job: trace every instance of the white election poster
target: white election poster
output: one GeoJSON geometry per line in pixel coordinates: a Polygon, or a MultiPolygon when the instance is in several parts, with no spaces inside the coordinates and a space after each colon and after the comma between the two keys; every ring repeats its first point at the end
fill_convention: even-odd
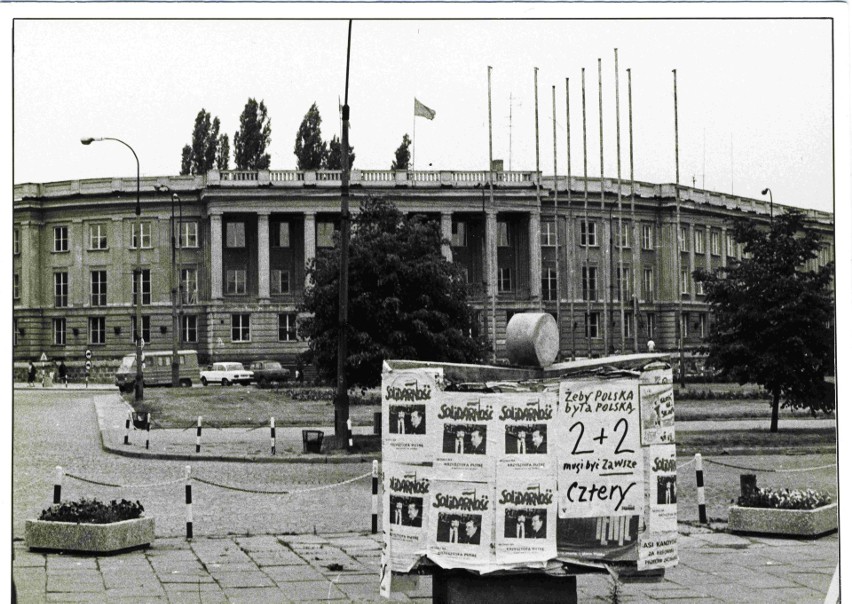
{"type": "Polygon", "coordinates": [[[638,571],[676,566],[678,562],[677,545],[677,532],[672,533],[650,534],[644,533],[639,540],[637,569],[638,571]]]}
{"type": "Polygon", "coordinates": [[[493,482],[495,461],[498,454],[496,411],[495,406],[496,396],[477,393],[442,392],[439,404],[430,406],[427,420],[431,429],[435,428],[438,433],[433,453],[434,475],[436,479],[467,481],[493,482]]]}
{"type": "Polygon", "coordinates": [[[653,534],[677,531],[677,466],[675,445],[656,445],[647,448],[648,461],[647,462],[650,473],[649,488],[650,492],[649,519],[649,531],[653,534]]]}
{"type": "Polygon", "coordinates": [[[521,458],[515,457],[498,459],[496,479],[496,536],[495,540],[497,564],[504,565],[540,566],[543,562],[556,557],[556,482],[552,459],[548,456],[530,456],[521,458]]]}
{"type": "Polygon", "coordinates": [[[428,556],[434,562],[444,568],[463,568],[484,569],[493,565],[492,552],[493,518],[493,484],[435,480],[431,487],[428,526],[428,556]]]}
{"type": "Polygon", "coordinates": [[[673,444],[675,440],[675,424],[674,420],[675,414],[673,388],[672,383],[663,383],[659,384],[639,384],[639,404],[641,412],[641,441],[643,446],[658,444],[673,444]]]}
{"type": "Polygon", "coordinates": [[[558,518],[581,518],[639,514],[643,510],[644,496],[644,460],[640,443],[640,418],[638,400],[638,379],[622,378],[604,380],[596,379],[563,380],[559,392],[559,438],[557,444],[557,480],[559,487],[558,518]]]}
{"type": "Polygon", "coordinates": [[[558,402],[556,392],[537,392],[535,393],[518,393],[498,395],[494,397],[494,403],[497,409],[500,432],[497,437],[499,453],[506,456],[547,456],[554,453],[551,444],[551,439],[555,426],[558,402]]]}
{"type": "Polygon", "coordinates": [[[382,377],[382,451],[385,460],[399,462],[422,463],[430,461],[435,448],[433,443],[441,427],[429,425],[429,410],[440,399],[443,380],[443,371],[439,368],[423,369],[397,370],[385,372],[382,377]]]}
{"type": "Polygon", "coordinates": [[[428,529],[427,510],[430,494],[430,480],[428,476],[429,467],[385,462],[383,466],[384,475],[383,486],[383,524],[391,570],[398,572],[408,572],[422,556],[426,554],[426,537],[428,529]]]}

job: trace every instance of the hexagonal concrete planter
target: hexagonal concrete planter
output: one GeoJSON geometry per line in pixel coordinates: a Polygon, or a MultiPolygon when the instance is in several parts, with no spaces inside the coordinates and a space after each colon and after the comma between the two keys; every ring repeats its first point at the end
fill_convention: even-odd
{"type": "Polygon", "coordinates": [[[154,541],[154,518],[143,517],[113,523],[103,524],[73,523],[36,520],[27,520],[25,527],[25,540],[30,549],[57,550],[96,553],[109,553],[148,545],[154,541]]]}
{"type": "Polygon", "coordinates": [[[728,527],[729,532],[773,534],[786,536],[813,537],[836,531],[838,526],[837,503],[811,510],[797,510],[762,508],[731,506],[729,510],[728,527]]]}

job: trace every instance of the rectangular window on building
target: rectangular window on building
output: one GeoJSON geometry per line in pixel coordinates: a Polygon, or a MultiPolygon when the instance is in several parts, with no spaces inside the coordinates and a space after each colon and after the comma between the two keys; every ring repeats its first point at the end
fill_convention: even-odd
{"type": "Polygon", "coordinates": [[[507,267],[498,267],[498,292],[509,292],[513,291],[512,269],[507,267]]]}
{"type": "Polygon", "coordinates": [[[278,315],[278,341],[296,341],[297,337],[296,326],[297,315],[294,313],[282,313],[278,315]]]}
{"type": "Polygon", "coordinates": [[[106,344],[106,321],[105,317],[90,317],[88,321],[89,325],[89,344],[106,344]]]}
{"type": "Polygon", "coordinates": [[[699,280],[695,280],[695,284],[696,292],[697,295],[703,295],[705,294],[704,287],[704,282],[699,280]]]}
{"type": "Polygon", "coordinates": [[[582,267],[582,292],[584,300],[597,300],[597,267],[582,267]]]}
{"type": "Polygon", "coordinates": [[[689,244],[688,229],[685,227],[679,227],[679,250],[682,252],[689,252],[689,244]]]}
{"type": "Polygon", "coordinates": [[[585,316],[585,337],[590,338],[599,338],[599,313],[587,313],[585,316]]]}
{"type": "Polygon", "coordinates": [[[288,270],[271,270],[271,279],[270,288],[272,294],[285,294],[290,293],[290,274],[288,270]]]}
{"type": "Polygon", "coordinates": [[[654,279],[653,268],[643,268],[642,295],[642,299],[645,301],[654,301],[654,279]]]}
{"type": "Polygon", "coordinates": [[[243,248],[246,246],[245,233],[245,222],[226,222],[226,247],[231,248],[243,248]]]}
{"type": "Polygon", "coordinates": [[[59,226],[53,228],[54,236],[53,252],[66,252],[69,250],[68,227],[66,226],[59,226]]]}
{"type": "Polygon", "coordinates": [[[654,250],[654,226],[649,224],[642,224],[642,248],[645,250],[654,250]]]}
{"type": "MultiPolygon", "coordinates": [[[[150,329],[151,325],[150,316],[142,316],[142,332],[141,336],[146,344],[151,343],[151,331],[150,329]]],[[[137,337],[136,316],[132,314],[131,318],[130,339],[134,345],[137,337]]]]}
{"type": "Polygon", "coordinates": [[[596,226],[595,222],[580,220],[580,245],[583,246],[593,247],[597,246],[596,226]]]}
{"type": "MultiPolygon", "coordinates": [[[[144,305],[150,305],[152,300],[151,293],[151,273],[150,269],[141,269],[142,293],[142,299],[141,303],[144,305]]],[[[132,302],[133,306],[137,304],[137,295],[139,283],[136,271],[131,274],[131,282],[132,302]]]]}
{"type": "Polygon", "coordinates": [[[681,291],[682,294],[690,294],[690,282],[689,271],[686,269],[681,269],[681,277],[680,281],[681,291]]]}
{"type": "Polygon", "coordinates": [[[497,247],[510,247],[510,239],[509,224],[505,221],[497,221],[497,247]]]}
{"type": "Polygon", "coordinates": [[[706,335],[707,317],[704,313],[698,315],[698,328],[699,336],[703,339],[706,335]]]}
{"type": "Polygon", "coordinates": [[[193,315],[182,315],[181,320],[181,336],[182,342],[189,343],[196,343],[198,339],[197,317],[193,315]]]}
{"type": "Polygon", "coordinates": [[[618,230],[618,222],[616,222],[616,228],[615,226],[616,236],[616,247],[621,248],[630,248],[630,235],[631,225],[627,222],[622,220],[620,223],[621,227],[620,229],[621,231],[619,237],[618,230]]]}
{"type": "Polygon", "coordinates": [[[89,250],[103,250],[107,249],[107,224],[89,224],[89,250]]]}
{"type": "Polygon", "coordinates": [[[711,234],[711,255],[719,256],[721,252],[720,243],[720,232],[712,229],[711,234]]]}
{"type": "Polygon", "coordinates": [[[680,322],[681,337],[685,338],[689,337],[689,313],[687,312],[681,313],[680,322]]]}
{"type": "Polygon", "coordinates": [[[277,236],[272,244],[276,247],[285,248],[290,248],[290,223],[285,221],[280,223],[279,222],[277,236]]]}
{"type": "Polygon", "coordinates": [[[67,272],[56,272],[54,275],[54,307],[68,307],[69,277],[67,272]]]}
{"type": "Polygon", "coordinates": [[[631,287],[632,285],[630,267],[622,266],[620,271],[616,267],[616,274],[617,278],[616,289],[613,295],[618,296],[620,291],[623,295],[625,300],[629,300],[632,295],[631,287]]]}
{"type": "Polygon", "coordinates": [[[63,346],[66,345],[66,318],[54,318],[52,321],[53,343],[55,345],[63,346]]]}
{"type": "Polygon", "coordinates": [[[548,301],[555,301],[557,298],[557,274],[555,268],[544,268],[542,271],[542,282],[541,287],[543,300],[548,301]]]}
{"type": "Polygon", "coordinates": [[[541,221],[541,246],[548,247],[556,246],[556,223],[551,221],[541,221]]]}
{"type": "Polygon", "coordinates": [[[20,229],[16,228],[13,231],[13,255],[19,255],[21,250],[20,239],[20,229]]]}
{"type": "Polygon", "coordinates": [[[656,325],[656,317],[654,313],[646,313],[646,336],[650,341],[655,337],[656,325]]]}
{"type": "Polygon", "coordinates": [[[455,221],[452,223],[451,246],[454,247],[467,247],[466,227],[466,223],[462,221],[455,221]]]}
{"type": "Polygon", "coordinates": [[[633,334],[633,313],[627,310],[624,315],[624,328],[625,338],[632,338],[633,334]]]}
{"type": "Polygon", "coordinates": [[[96,270],[91,272],[90,287],[90,297],[92,306],[106,306],[107,302],[107,270],[96,270]]]}
{"type": "Polygon", "coordinates": [[[735,242],[733,237],[731,233],[726,233],[726,251],[727,257],[732,258],[736,257],[736,247],[735,242]]]}
{"type": "Polygon", "coordinates": [[[234,342],[250,342],[250,314],[233,314],[231,317],[231,340],[234,342]]]}
{"type": "Polygon", "coordinates": [[[316,222],[316,231],[317,247],[322,248],[332,248],[334,244],[335,223],[331,222],[316,222]]]}
{"type": "Polygon", "coordinates": [[[696,254],[705,254],[705,234],[704,230],[694,230],[694,249],[696,254]]]}
{"type": "MultiPolygon", "coordinates": [[[[141,246],[143,249],[147,248],[151,248],[151,222],[140,222],[140,229],[138,229],[141,233],[141,246]]],[[[131,226],[131,249],[136,249],[139,245],[139,239],[135,221],[131,226]]]]}
{"type": "Polygon", "coordinates": [[[199,248],[198,229],[198,221],[183,221],[181,224],[179,239],[179,247],[184,248],[199,248]]]}
{"type": "Polygon", "coordinates": [[[232,269],[226,271],[226,294],[237,295],[243,295],[247,293],[247,282],[246,277],[247,273],[245,269],[232,269]]]}
{"type": "Polygon", "coordinates": [[[20,300],[20,276],[18,273],[14,273],[13,278],[13,300],[20,300]]]}
{"type": "Polygon", "coordinates": [[[198,295],[198,278],[197,269],[193,268],[183,268],[180,272],[180,285],[181,289],[182,301],[185,304],[193,304],[197,303],[198,295]]]}

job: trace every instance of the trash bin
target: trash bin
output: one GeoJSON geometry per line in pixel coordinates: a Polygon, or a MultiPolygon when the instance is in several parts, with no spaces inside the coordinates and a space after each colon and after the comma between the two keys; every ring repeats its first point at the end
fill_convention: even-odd
{"type": "Polygon", "coordinates": [[[303,453],[321,453],[322,444],[324,433],[318,430],[303,430],[303,453]]]}
{"type": "Polygon", "coordinates": [[[132,419],[134,428],[141,430],[147,430],[149,426],[149,413],[145,412],[132,412],[132,419]]]}

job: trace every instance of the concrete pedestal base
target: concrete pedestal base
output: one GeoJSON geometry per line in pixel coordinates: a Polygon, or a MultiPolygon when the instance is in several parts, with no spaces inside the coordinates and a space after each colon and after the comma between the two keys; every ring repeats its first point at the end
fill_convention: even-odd
{"type": "Polygon", "coordinates": [[[35,549],[100,553],[108,553],[148,545],[154,541],[154,518],[139,518],[108,524],[93,524],[30,520],[26,521],[25,530],[25,538],[28,548],[35,549]]]}
{"type": "Polygon", "coordinates": [[[812,537],[828,533],[838,529],[837,503],[812,510],[793,510],[743,507],[733,506],[729,508],[728,530],[732,532],[747,533],[758,533],[805,537],[812,537]]]}
{"type": "Polygon", "coordinates": [[[538,573],[531,573],[504,575],[480,575],[461,570],[439,570],[433,574],[432,582],[433,594],[433,604],[517,604],[521,602],[525,604],[577,604],[577,582],[575,576],[555,577],[538,573]]]}

